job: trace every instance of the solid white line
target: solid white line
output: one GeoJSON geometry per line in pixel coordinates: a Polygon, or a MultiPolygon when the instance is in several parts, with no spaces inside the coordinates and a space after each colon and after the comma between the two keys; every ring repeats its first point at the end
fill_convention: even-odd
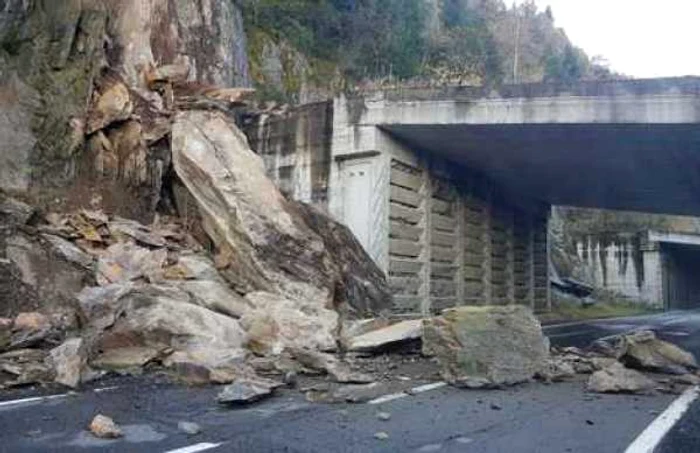
{"type": "Polygon", "coordinates": [[[638,436],[635,440],[625,451],[625,453],[652,453],[670,430],[683,416],[689,408],[692,403],[698,398],[700,389],[696,386],[687,390],[678,398],[638,436]]]}
{"type": "Polygon", "coordinates": [[[437,382],[416,387],[412,388],[409,392],[403,392],[385,395],[372,400],[367,403],[373,405],[386,403],[392,401],[399,399],[404,398],[412,394],[418,394],[437,389],[445,386],[448,384],[445,382],[437,382]]]}
{"type": "Polygon", "coordinates": [[[222,443],[201,443],[182,448],[165,452],[166,453],[193,453],[213,449],[218,447],[222,445],[222,443]]]}
{"type": "Polygon", "coordinates": [[[71,394],[60,394],[58,395],[54,395],[35,397],[26,398],[22,399],[0,402],[0,408],[19,405],[28,404],[56,399],[64,398],[69,396],[71,394]]]}

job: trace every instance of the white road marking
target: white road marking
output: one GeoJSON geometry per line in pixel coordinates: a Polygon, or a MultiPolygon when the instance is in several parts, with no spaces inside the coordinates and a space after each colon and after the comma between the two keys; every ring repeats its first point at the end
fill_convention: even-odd
{"type": "Polygon", "coordinates": [[[217,448],[223,444],[221,443],[201,443],[182,448],[165,452],[166,453],[194,453],[198,452],[212,449],[217,448]]]}
{"type": "Polygon", "coordinates": [[[670,430],[683,416],[687,411],[692,403],[697,399],[700,394],[700,388],[694,387],[687,390],[678,398],[640,434],[630,446],[625,451],[625,453],[652,453],[670,430]]]}
{"type": "Polygon", "coordinates": [[[7,407],[29,404],[63,398],[70,396],[72,394],[61,394],[57,395],[53,395],[27,398],[22,399],[0,402],[0,408],[7,407]]]}
{"type": "Polygon", "coordinates": [[[413,388],[408,392],[403,392],[385,395],[372,400],[368,402],[368,404],[375,405],[382,404],[399,399],[404,398],[412,394],[418,394],[437,389],[445,386],[448,384],[445,382],[438,382],[420,386],[413,388]]]}
{"type": "MultiPolygon", "coordinates": [[[[77,395],[77,393],[73,392],[69,392],[69,393],[53,395],[42,396],[25,398],[21,399],[0,402],[0,408],[3,408],[15,406],[19,406],[29,404],[45,402],[47,401],[65,398],[77,395]]],[[[116,386],[111,387],[93,389],[93,393],[101,393],[114,390],[120,387],[116,386]]]]}

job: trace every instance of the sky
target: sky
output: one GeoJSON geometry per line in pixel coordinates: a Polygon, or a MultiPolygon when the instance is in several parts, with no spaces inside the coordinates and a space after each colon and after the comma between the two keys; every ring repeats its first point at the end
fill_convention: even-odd
{"type": "Polygon", "coordinates": [[[563,27],[572,42],[583,49],[591,56],[601,56],[608,60],[612,70],[637,78],[694,75],[700,75],[700,53],[697,48],[700,43],[700,0],[535,0],[541,10],[551,5],[557,27],[563,27]]]}

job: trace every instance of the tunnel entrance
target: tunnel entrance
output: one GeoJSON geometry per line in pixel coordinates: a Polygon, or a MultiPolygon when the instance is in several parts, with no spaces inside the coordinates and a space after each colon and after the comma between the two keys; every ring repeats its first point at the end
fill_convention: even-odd
{"type": "Polygon", "coordinates": [[[700,245],[661,243],[661,248],[663,259],[663,284],[665,309],[670,310],[676,310],[696,308],[700,308],[700,245]]]}

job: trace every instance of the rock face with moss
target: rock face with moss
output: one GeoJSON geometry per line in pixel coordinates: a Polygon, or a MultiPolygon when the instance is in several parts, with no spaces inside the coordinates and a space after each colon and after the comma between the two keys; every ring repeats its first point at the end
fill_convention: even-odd
{"type": "Polygon", "coordinates": [[[158,68],[175,66],[185,82],[224,86],[249,86],[247,48],[241,13],[235,2],[212,0],[181,1],[167,0],[127,0],[116,2],[100,0],[11,0],[0,3],[0,189],[29,197],[43,205],[100,205],[132,217],[147,218],[157,202],[163,173],[168,166],[167,156],[162,152],[163,122],[169,119],[171,107],[147,91],[158,68]],[[107,118],[96,118],[87,107],[91,105],[106,108],[107,118]],[[121,202],[110,194],[120,193],[121,202]]]}

